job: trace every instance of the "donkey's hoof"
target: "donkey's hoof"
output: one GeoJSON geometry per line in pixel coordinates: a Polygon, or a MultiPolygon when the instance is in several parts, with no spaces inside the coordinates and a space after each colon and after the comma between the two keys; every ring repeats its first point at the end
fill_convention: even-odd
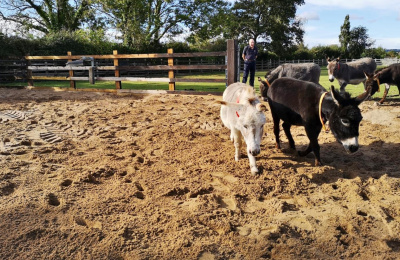
{"type": "Polygon", "coordinates": [[[321,166],[323,166],[322,162],[317,160],[316,158],[315,163],[315,165],[316,167],[321,166]]]}
{"type": "Polygon", "coordinates": [[[251,174],[254,176],[258,174],[259,172],[258,168],[255,166],[253,167],[251,167],[251,174]]]}

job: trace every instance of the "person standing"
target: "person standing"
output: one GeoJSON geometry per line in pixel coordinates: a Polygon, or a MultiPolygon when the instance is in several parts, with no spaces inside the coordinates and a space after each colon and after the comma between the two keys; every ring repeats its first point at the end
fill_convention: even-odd
{"type": "Polygon", "coordinates": [[[242,83],[247,83],[247,79],[250,72],[250,74],[249,85],[253,87],[254,87],[254,83],[256,66],[256,61],[258,53],[258,50],[256,45],[254,39],[250,39],[249,41],[249,45],[246,46],[243,51],[242,56],[242,57],[244,61],[244,71],[242,81],[242,83]]]}

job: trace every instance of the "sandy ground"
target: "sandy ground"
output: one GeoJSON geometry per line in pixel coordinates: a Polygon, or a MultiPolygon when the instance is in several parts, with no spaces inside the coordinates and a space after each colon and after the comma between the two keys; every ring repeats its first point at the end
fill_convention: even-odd
{"type": "MultiPolygon", "coordinates": [[[[0,90],[0,259],[351,259],[400,259],[400,172],[399,151],[400,101],[392,100],[382,106],[375,106],[373,101],[366,101],[361,106],[363,117],[360,129],[360,151],[349,156],[331,133],[320,133],[322,167],[313,167],[313,154],[301,159],[288,149],[287,140],[282,131],[283,151],[275,149],[270,112],[266,111],[267,119],[261,153],[257,158],[257,163],[262,172],[259,176],[251,176],[244,149],[240,162],[234,162],[234,146],[229,140],[229,131],[222,125],[219,115],[219,106],[212,103],[221,96],[160,95],[119,94],[84,92],[64,92],[48,90],[4,89],[0,90]]],[[[305,149],[307,141],[303,127],[293,127],[293,135],[299,149],[305,149]]]]}

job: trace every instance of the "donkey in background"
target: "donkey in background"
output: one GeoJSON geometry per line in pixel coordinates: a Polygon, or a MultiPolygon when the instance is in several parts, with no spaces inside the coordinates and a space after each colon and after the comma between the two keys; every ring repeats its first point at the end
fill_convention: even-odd
{"type": "Polygon", "coordinates": [[[398,89],[400,95],[400,63],[395,63],[397,64],[392,64],[387,67],[380,69],[379,69],[375,72],[374,79],[377,83],[378,87],[378,89],[380,84],[385,84],[385,90],[382,98],[378,103],[378,104],[382,104],[385,100],[391,85],[396,85],[398,89]]]}
{"type": "MultiPolygon", "coordinates": [[[[286,77],[295,78],[301,80],[308,81],[316,83],[319,83],[321,69],[319,65],[314,63],[286,63],[280,65],[272,71],[268,71],[265,76],[265,81],[260,85],[260,89],[261,95],[266,102],[267,95],[268,85],[272,84],[275,80],[282,77],[286,77]]],[[[258,78],[259,82],[260,80],[262,79],[258,78]]]]}
{"type": "Polygon", "coordinates": [[[331,60],[329,57],[327,60],[328,63],[327,68],[328,69],[329,81],[333,82],[335,78],[338,80],[340,87],[340,91],[345,91],[345,87],[349,84],[357,85],[362,82],[364,83],[364,89],[366,89],[365,82],[366,78],[364,73],[374,73],[377,66],[375,61],[371,58],[363,58],[355,61],[344,63],[340,62],[340,57],[335,60],[331,60]]]}

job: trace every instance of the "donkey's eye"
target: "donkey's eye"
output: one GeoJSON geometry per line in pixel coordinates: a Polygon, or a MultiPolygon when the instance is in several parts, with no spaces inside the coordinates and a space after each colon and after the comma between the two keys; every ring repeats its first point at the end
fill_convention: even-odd
{"type": "Polygon", "coordinates": [[[243,125],[243,126],[246,130],[248,127],[248,125],[243,125]]]}
{"type": "Polygon", "coordinates": [[[350,126],[350,121],[347,119],[341,119],[341,123],[345,126],[348,127],[346,126],[350,126]]]}

